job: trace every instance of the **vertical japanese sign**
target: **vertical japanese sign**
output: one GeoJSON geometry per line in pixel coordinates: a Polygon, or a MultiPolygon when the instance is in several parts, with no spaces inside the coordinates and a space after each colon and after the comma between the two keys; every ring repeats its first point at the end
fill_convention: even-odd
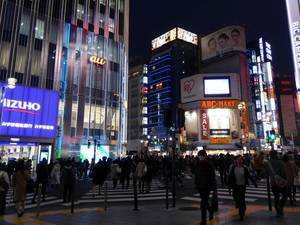
{"type": "Polygon", "coordinates": [[[208,115],[207,110],[200,110],[200,114],[201,118],[200,120],[201,124],[201,139],[204,140],[208,140],[209,136],[208,137],[209,126],[208,115]]]}

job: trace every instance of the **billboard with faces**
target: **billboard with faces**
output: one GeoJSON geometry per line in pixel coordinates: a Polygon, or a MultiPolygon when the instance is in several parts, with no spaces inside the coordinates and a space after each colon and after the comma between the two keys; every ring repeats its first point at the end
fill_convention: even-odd
{"type": "Polygon", "coordinates": [[[239,26],[228,26],[217,31],[202,38],[201,39],[201,48],[202,60],[207,60],[207,59],[222,55],[223,54],[232,51],[239,51],[246,52],[246,46],[245,31],[243,27],[239,26]]]}

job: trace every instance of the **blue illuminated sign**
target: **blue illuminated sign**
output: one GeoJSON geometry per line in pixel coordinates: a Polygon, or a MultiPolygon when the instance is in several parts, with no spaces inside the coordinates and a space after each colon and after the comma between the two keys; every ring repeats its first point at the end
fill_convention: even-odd
{"type": "Polygon", "coordinates": [[[59,100],[58,92],[48,90],[40,89],[17,85],[13,88],[8,87],[6,83],[0,83],[1,96],[0,101],[0,135],[12,137],[25,137],[48,138],[55,138],[56,134],[56,130],[58,107],[58,98],[59,100]]]}

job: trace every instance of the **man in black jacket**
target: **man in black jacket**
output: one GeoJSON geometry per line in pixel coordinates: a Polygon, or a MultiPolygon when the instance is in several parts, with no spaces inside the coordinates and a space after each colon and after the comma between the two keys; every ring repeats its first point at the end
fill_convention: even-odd
{"type": "Polygon", "coordinates": [[[207,215],[207,211],[209,211],[209,219],[213,219],[213,209],[209,206],[208,201],[210,193],[210,192],[215,190],[216,188],[216,182],[215,169],[213,165],[209,160],[207,154],[205,150],[202,150],[198,152],[199,160],[196,164],[194,169],[195,175],[195,184],[201,198],[201,212],[202,218],[201,225],[206,225],[207,223],[206,219],[207,215]]]}

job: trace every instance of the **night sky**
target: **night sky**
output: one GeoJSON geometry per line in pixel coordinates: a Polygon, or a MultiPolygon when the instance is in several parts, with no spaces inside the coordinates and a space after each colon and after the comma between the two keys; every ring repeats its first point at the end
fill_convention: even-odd
{"type": "Polygon", "coordinates": [[[227,25],[243,25],[246,29],[246,34],[247,42],[255,40],[262,36],[271,43],[275,73],[286,74],[290,75],[293,74],[293,67],[286,11],[285,0],[211,0],[131,0],[130,19],[130,56],[150,56],[151,40],[169,30],[177,26],[200,35],[205,35],[213,32],[227,25]]]}

